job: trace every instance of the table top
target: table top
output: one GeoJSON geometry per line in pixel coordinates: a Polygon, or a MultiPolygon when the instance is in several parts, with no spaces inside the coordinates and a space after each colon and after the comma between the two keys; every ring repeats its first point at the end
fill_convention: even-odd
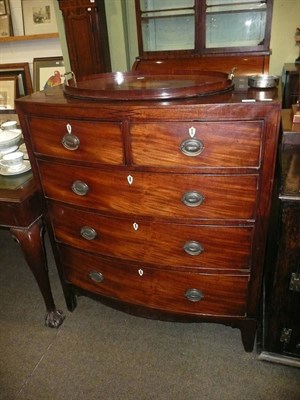
{"type": "Polygon", "coordinates": [[[19,175],[10,176],[6,176],[0,175],[0,202],[10,202],[21,201],[33,193],[36,192],[36,188],[32,173],[32,171],[29,171],[19,175]]]}

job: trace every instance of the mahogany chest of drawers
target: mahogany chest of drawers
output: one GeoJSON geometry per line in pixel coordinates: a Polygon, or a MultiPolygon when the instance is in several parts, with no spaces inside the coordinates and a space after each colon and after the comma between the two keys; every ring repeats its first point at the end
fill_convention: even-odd
{"type": "Polygon", "coordinates": [[[181,321],[208,321],[226,324],[240,329],[245,350],[252,351],[255,339],[257,310],[259,300],[278,135],[281,105],[276,90],[268,92],[269,101],[260,101],[258,92],[256,102],[243,102],[250,97],[255,99],[256,93],[232,91],[218,95],[163,101],[86,101],[64,97],[63,88],[59,87],[47,92],[39,92],[17,101],[17,108],[33,169],[43,201],[46,221],[68,308],[72,311],[76,305],[76,293],[95,295],[105,303],[140,316],[181,321]]]}

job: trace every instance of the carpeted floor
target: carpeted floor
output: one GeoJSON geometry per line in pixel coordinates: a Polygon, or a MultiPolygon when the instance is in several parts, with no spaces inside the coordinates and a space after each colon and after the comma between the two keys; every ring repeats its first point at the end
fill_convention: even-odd
{"type": "Polygon", "coordinates": [[[256,352],[248,354],[244,351],[238,330],[215,324],[189,324],[162,322],[138,318],[109,308],[91,299],[80,297],[75,311],[71,313],[66,310],[51,251],[47,242],[50,278],[56,303],[65,313],[66,319],[58,330],[44,327],[43,322],[45,310],[41,296],[33,277],[24,260],[18,244],[12,240],[8,230],[0,230],[0,341],[0,400],[7,400],[188,400],[300,400],[300,369],[257,360],[256,352]]]}

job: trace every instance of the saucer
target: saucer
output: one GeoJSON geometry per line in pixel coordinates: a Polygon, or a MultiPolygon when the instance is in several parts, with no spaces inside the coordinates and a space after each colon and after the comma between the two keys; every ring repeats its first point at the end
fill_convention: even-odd
{"type": "Polygon", "coordinates": [[[0,170],[0,174],[6,176],[11,176],[16,175],[27,172],[28,171],[31,169],[31,165],[29,161],[25,160],[23,163],[22,168],[16,171],[10,171],[9,168],[2,167],[0,170]]]}
{"type": "Polygon", "coordinates": [[[29,155],[28,157],[27,149],[25,143],[22,143],[19,147],[19,151],[23,152],[24,156],[24,160],[29,160],[29,155]]]}
{"type": "Polygon", "coordinates": [[[17,150],[18,149],[18,145],[14,145],[16,146],[13,146],[4,150],[1,150],[0,153],[0,159],[2,155],[8,154],[17,150]]]}

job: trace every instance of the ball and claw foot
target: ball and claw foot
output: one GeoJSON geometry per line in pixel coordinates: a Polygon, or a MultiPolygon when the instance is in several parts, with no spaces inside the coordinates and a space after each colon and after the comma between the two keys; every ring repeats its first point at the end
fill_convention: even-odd
{"type": "Polygon", "coordinates": [[[62,311],[60,310],[57,310],[48,312],[47,313],[45,317],[45,326],[53,328],[58,328],[63,322],[65,318],[62,311]]]}

